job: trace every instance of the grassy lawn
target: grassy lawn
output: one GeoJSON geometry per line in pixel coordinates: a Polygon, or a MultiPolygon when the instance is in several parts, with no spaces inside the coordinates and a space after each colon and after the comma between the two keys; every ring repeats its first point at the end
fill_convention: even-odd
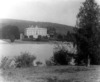
{"type": "Polygon", "coordinates": [[[1,75],[2,81],[0,81],[1,82],[100,82],[100,66],[92,66],[88,67],[80,66],[53,66],[51,67],[38,67],[26,68],[22,68],[12,69],[14,68],[9,69],[1,70],[1,75]]]}

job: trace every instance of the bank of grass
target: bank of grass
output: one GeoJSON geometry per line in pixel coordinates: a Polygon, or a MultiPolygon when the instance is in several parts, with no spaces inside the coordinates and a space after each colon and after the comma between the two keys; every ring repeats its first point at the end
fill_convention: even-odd
{"type": "Polygon", "coordinates": [[[9,69],[3,70],[2,76],[6,81],[4,82],[9,82],[7,81],[12,82],[100,82],[100,66],[92,66],[88,67],[82,66],[53,66],[47,67],[49,66],[45,67],[47,66],[43,67],[37,67],[23,68],[9,69]]]}

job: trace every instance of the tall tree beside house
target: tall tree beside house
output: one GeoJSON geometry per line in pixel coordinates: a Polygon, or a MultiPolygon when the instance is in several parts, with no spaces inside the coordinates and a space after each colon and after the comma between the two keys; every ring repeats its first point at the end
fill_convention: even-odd
{"type": "Polygon", "coordinates": [[[7,25],[8,26],[4,26],[2,29],[2,37],[5,39],[10,39],[12,43],[14,40],[15,39],[19,39],[20,38],[20,34],[19,30],[17,26],[7,25]]]}
{"type": "Polygon", "coordinates": [[[57,34],[57,40],[59,41],[63,41],[64,39],[64,35],[60,34],[57,34]]]}
{"type": "Polygon", "coordinates": [[[100,49],[99,51],[100,47],[99,48],[100,40],[100,10],[99,5],[94,1],[96,0],[86,0],[81,7],[77,16],[77,22],[76,26],[78,29],[77,28],[76,33],[75,35],[78,52],[78,56],[77,54],[76,60],[77,64],[85,63],[88,67],[91,64],[100,64],[100,49]]]}
{"type": "Polygon", "coordinates": [[[47,33],[49,34],[51,38],[55,37],[56,33],[56,29],[53,27],[48,27],[47,33]]]}

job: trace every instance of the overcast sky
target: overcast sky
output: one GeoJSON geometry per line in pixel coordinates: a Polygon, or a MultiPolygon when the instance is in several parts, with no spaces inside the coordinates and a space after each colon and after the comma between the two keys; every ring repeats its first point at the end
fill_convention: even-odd
{"type": "MultiPolygon", "coordinates": [[[[82,5],[82,2],[86,1],[84,0],[0,0],[0,18],[8,18],[27,20],[35,21],[48,22],[58,23],[68,25],[75,26],[76,20],[76,15],[78,14],[80,6],[82,5]]],[[[97,3],[100,3],[100,0],[97,0],[97,3]]]]}

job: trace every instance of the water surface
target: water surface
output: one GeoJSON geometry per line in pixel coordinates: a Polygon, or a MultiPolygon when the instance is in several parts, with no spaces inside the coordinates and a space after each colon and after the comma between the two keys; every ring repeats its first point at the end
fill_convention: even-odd
{"type": "Polygon", "coordinates": [[[45,60],[50,58],[53,54],[54,48],[54,44],[48,44],[50,43],[46,44],[34,44],[30,43],[24,44],[8,43],[0,43],[0,57],[5,56],[10,56],[11,57],[21,55],[21,53],[27,52],[31,54],[36,56],[37,58],[37,60],[44,62],[45,62],[45,60]]]}

